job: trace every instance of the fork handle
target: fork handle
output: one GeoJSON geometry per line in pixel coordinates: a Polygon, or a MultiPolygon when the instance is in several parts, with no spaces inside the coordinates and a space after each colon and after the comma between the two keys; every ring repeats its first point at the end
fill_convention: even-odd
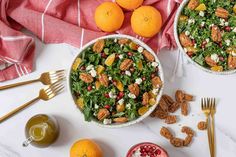
{"type": "Polygon", "coordinates": [[[212,151],[213,157],[215,157],[215,132],[214,125],[215,127],[214,122],[214,115],[212,115],[211,118],[212,118],[211,123],[211,132],[212,146],[212,151]]]}
{"type": "Polygon", "coordinates": [[[11,88],[24,85],[36,82],[41,81],[39,79],[35,79],[35,80],[26,81],[12,84],[3,86],[0,86],[0,90],[8,89],[11,88]]]}
{"type": "Polygon", "coordinates": [[[209,115],[206,120],[207,124],[207,131],[208,137],[208,141],[210,152],[211,157],[213,157],[212,145],[211,132],[211,126],[210,128],[211,123],[209,123],[209,119],[210,121],[209,117],[209,115]]]}
{"type": "Polygon", "coordinates": [[[20,111],[31,105],[33,103],[37,101],[38,99],[39,101],[39,97],[35,98],[28,102],[18,107],[5,115],[1,117],[0,118],[0,123],[6,120],[20,111]]]}

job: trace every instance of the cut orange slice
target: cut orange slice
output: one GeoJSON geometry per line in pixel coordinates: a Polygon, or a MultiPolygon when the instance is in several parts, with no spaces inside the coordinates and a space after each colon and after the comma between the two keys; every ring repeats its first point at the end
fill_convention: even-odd
{"type": "Polygon", "coordinates": [[[110,66],[112,65],[115,59],[115,54],[114,53],[110,55],[109,55],[105,61],[105,65],[110,66]]]}
{"type": "Polygon", "coordinates": [[[140,116],[144,115],[148,110],[149,108],[146,106],[142,106],[144,107],[139,108],[138,113],[140,116]]]}
{"type": "Polygon", "coordinates": [[[81,63],[82,61],[82,59],[81,58],[77,58],[72,66],[72,68],[74,71],[77,70],[77,69],[81,63]]]}

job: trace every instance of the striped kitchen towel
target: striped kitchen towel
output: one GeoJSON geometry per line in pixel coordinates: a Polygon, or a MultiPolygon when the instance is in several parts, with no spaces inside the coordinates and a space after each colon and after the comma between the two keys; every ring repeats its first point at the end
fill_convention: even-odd
{"type": "MultiPolygon", "coordinates": [[[[96,7],[105,0],[0,0],[0,77],[0,81],[3,81],[15,78],[29,73],[33,70],[35,42],[32,37],[26,35],[19,31],[23,28],[25,28],[32,32],[45,43],[67,43],[79,48],[92,39],[102,36],[107,35],[107,33],[102,32],[96,27],[93,16],[96,7]]],[[[125,11],[125,20],[123,25],[120,30],[113,33],[117,33],[130,35],[140,39],[147,43],[154,51],[159,52],[159,50],[165,47],[171,48],[176,46],[173,34],[173,23],[176,10],[182,0],[145,0],[143,5],[151,5],[157,8],[161,13],[163,20],[163,26],[161,32],[152,38],[143,38],[133,33],[130,24],[130,17],[133,12],[125,11]]]]}

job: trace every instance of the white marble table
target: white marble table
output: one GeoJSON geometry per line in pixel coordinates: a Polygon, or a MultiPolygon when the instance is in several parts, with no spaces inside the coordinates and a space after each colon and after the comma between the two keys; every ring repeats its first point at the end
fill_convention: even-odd
{"type": "MultiPolygon", "coordinates": [[[[0,125],[0,157],[40,157],[44,156],[59,157],[68,157],[70,148],[73,142],[81,138],[89,138],[93,139],[100,144],[106,157],[125,157],[126,153],[131,146],[137,143],[147,141],[154,142],[164,147],[168,152],[171,157],[206,157],[210,156],[208,146],[206,132],[197,131],[197,134],[191,146],[184,148],[175,148],[166,140],[160,136],[159,131],[162,126],[166,126],[163,122],[157,119],[147,118],[142,122],[129,127],[118,129],[108,129],[99,127],[94,124],[84,122],[83,117],[74,105],[68,93],[68,88],[67,90],[55,98],[47,102],[41,101],[35,104],[24,111],[5,122],[0,125]],[[61,129],[61,133],[57,142],[48,148],[41,149],[30,146],[26,148],[22,148],[22,143],[25,139],[24,132],[24,126],[28,119],[34,115],[41,113],[54,115],[58,119],[61,129]]],[[[177,53],[165,50],[158,55],[164,68],[165,76],[165,92],[173,96],[175,89],[182,89],[196,96],[196,101],[191,104],[191,114],[187,117],[179,116],[179,123],[170,126],[180,138],[184,136],[180,131],[181,125],[186,125],[190,126],[196,130],[197,122],[204,119],[204,115],[201,113],[199,101],[202,96],[213,96],[218,98],[216,121],[216,127],[217,157],[236,157],[236,126],[234,121],[236,117],[235,91],[236,87],[236,75],[224,76],[217,76],[203,72],[189,64],[184,64],[185,76],[181,78],[176,78],[173,82],[169,81],[174,66],[177,53]]],[[[64,44],[56,45],[44,45],[36,39],[37,43],[36,52],[36,70],[31,74],[12,81],[0,83],[0,85],[31,79],[39,76],[40,73],[48,70],[67,69],[72,59],[76,49],[64,44]]],[[[0,115],[2,115],[15,107],[24,103],[37,95],[38,91],[43,85],[39,83],[0,92],[0,115]]]]}

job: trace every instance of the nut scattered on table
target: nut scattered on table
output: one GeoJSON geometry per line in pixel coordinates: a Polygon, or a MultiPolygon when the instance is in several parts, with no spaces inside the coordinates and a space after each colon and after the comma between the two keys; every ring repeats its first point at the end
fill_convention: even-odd
{"type": "Polygon", "coordinates": [[[200,121],[197,126],[199,130],[206,130],[207,128],[207,123],[204,121],[200,121]]]}

